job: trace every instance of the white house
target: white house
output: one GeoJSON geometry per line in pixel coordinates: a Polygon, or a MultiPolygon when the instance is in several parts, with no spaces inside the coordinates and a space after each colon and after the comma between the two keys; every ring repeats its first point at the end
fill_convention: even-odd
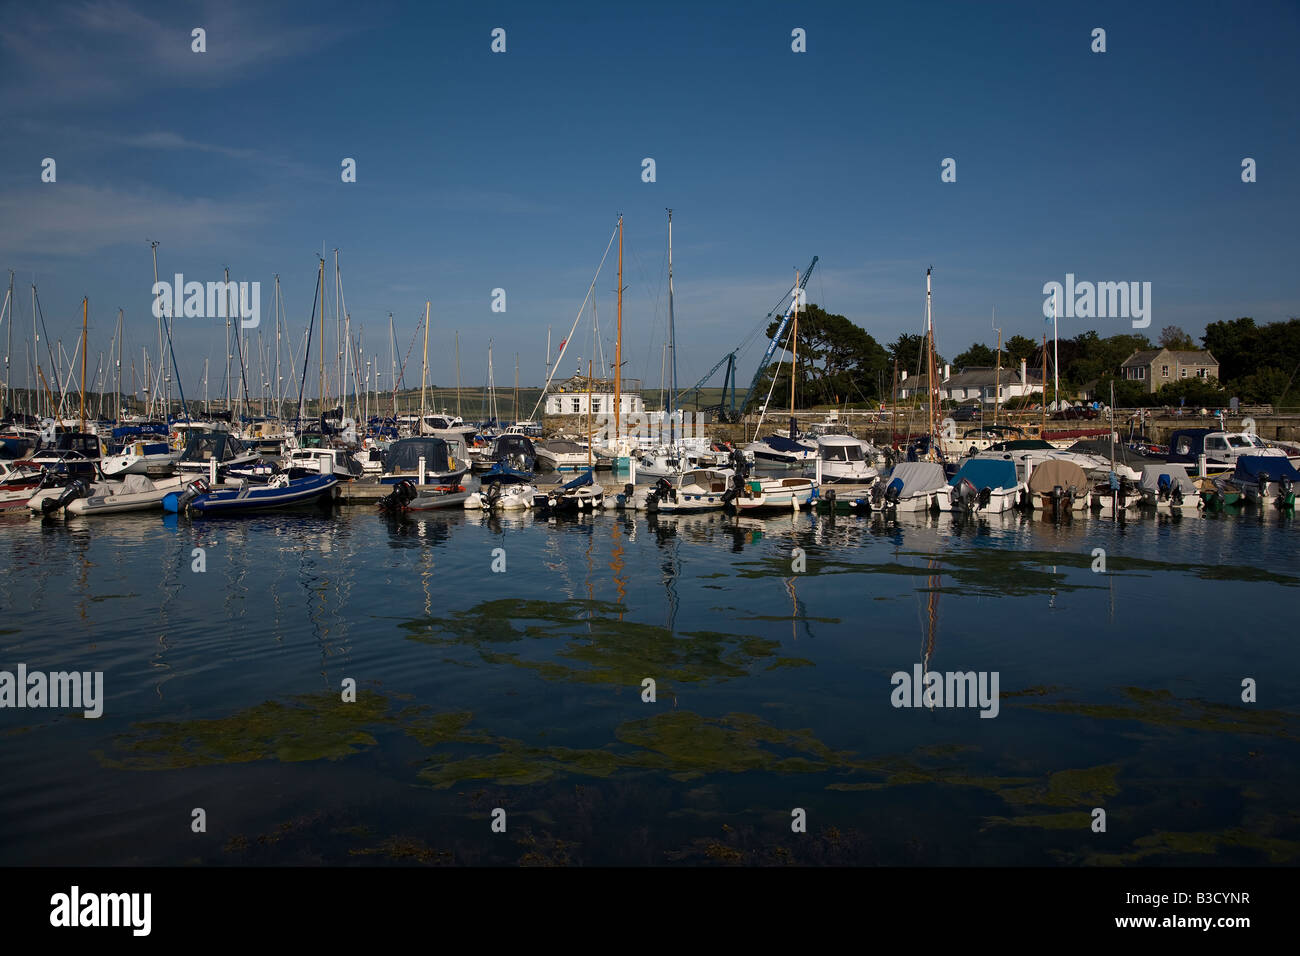
{"type": "MultiPolygon", "coordinates": [[[[615,399],[612,381],[592,380],[589,394],[586,377],[575,376],[558,386],[557,391],[547,394],[545,410],[547,415],[584,415],[588,413],[588,398],[590,394],[590,410],[592,415],[613,415],[615,407],[615,399]]],[[[646,408],[639,392],[635,390],[622,390],[620,396],[620,411],[623,415],[643,413],[646,408]]]]}

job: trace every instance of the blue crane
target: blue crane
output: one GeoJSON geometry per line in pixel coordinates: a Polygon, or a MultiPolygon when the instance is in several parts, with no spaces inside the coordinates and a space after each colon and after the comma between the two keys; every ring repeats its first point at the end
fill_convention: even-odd
{"type": "Polygon", "coordinates": [[[738,409],[742,416],[747,409],[760,380],[772,357],[779,345],[794,309],[795,303],[800,298],[800,294],[805,288],[812,271],[819,258],[815,255],[800,279],[798,289],[792,289],[790,304],[783,315],[770,341],[751,382],[750,387],[738,409]]]}

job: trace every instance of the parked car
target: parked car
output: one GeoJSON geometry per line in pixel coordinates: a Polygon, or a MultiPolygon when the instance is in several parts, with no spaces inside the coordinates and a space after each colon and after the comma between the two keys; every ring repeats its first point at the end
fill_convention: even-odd
{"type": "Polygon", "coordinates": [[[982,422],[983,418],[983,410],[981,405],[962,405],[955,409],[951,416],[955,422],[982,422]]]}

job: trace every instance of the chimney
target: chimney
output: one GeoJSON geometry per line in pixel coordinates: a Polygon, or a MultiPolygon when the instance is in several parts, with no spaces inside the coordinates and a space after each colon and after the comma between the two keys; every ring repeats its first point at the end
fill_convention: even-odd
{"type": "Polygon", "coordinates": [[[908,374],[907,370],[902,370],[901,375],[900,382],[904,382],[907,380],[908,374]]]}
{"type": "Polygon", "coordinates": [[[943,380],[946,381],[951,377],[951,368],[950,364],[945,364],[944,371],[943,380]]]}
{"type": "Polygon", "coordinates": [[[1020,365],[1020,376],[1022,384],[1027,385],[1027,360],[1022,359],[1020,365]]]}

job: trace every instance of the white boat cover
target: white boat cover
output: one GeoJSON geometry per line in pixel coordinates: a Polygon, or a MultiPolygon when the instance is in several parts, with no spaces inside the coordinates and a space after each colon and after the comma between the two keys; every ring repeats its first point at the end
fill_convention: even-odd
{"type": "Polygon", "coordinates": [[[893,486],[897,482],[901,482],[900,498],[905,498],[942,489],[947,486],[947,480],[942,466],[934,462],[904,462],[896,465],[890,474],[886,487],[893,486]]]}
{"type": "Polygon", "coordinates": [[[1187,473],[1185,466],[1178,464],[1151,464],[1144,466],[1140,483],[1141,490],[1157,493],[1161,491],[1162,478],[1168,490],[1178,487],[1185,497],[1195,497],[1198,493],[1196,486],[1187,473]]]}

